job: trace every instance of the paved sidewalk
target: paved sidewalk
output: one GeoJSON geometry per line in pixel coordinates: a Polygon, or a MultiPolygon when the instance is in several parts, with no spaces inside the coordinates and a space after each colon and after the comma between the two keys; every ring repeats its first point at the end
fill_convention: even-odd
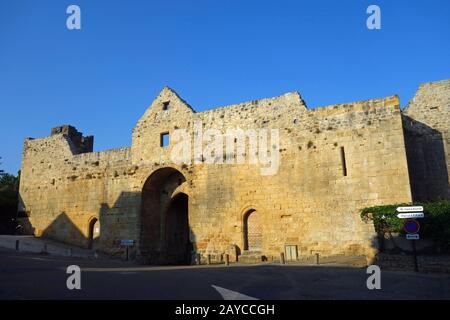
{"type": "MultiPolygon", "coordinates": [[[[103,253],[67,244],[44,238],[41,238],[30,235],[0,235],[0,248],[16,249],[16,241],[19,241],[19,252],[37,253],[57,256],[94,259],[122,260],[123,259],[114,258],[103,253]]],[[[365,266],[365,261],[362,261],[361,257],[332,257],[328,258],[320,258],[320,266],[335,266],[358,267],[365,266]]],[[[286,266],[318,266],[315,261],[315,257],[311,257],[311,259],[293,262],[286,262],[286,266]]],[[[256,265],[279,265],[279,262],[261,262],[252,264],[256,265]]],[[[230,263],[230,266],[247,266],[250,264],[238,262],[239,263],[230,263]]],[[[222,266],[225,264],[215,264],[215,263],[210,266],[222,266]]]]}
{"type": "Polygon", "coordinates": [[[35,236],[0,235],[0,247],[16,250],[16,242],[19,241],[18,247],[19,251],[24,252],[39,253],[59,256],[63,256],[83,258],[93,259],[106,258],[100,254],[96,253],[95,250],[91,250],[61,243],[49,239],[33,237],[35,236]]]}

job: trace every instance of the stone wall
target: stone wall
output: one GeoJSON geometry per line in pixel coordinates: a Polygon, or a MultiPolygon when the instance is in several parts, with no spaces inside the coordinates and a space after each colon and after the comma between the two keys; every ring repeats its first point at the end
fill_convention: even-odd
{"type": "Polygon", "coordinates": [[[121,192],[129,189],[130,182],[127,177],[133,172],[133,168],[130,164],[130,147],[99,152],[76,154],[67,136],[61,134],[57,134],[47,138],[35,139],[29,139],[25,141],[22,166],[20,192],[20,211],[24,211],[28,215],[29,228],[38,236],[43,236],[82,246],[87,246],[88,229],[89,223],[94,217],[101,221],[101,229],[109,231],[102,233],[102,239],[105,246],[112,246],[115,236],[128,235],[128,223],[137,223],[138,212],[134,205],[141,199],[134,197],[132,192],[121,192]],[[133,205],[128,208],[130,204],[129,198],[133,198],[133,205]],[[122,209],[118,210],[119,205],[122,209]]]}
{"type": "MultiPolygon", "coordinates": [[[[413,255],[402,255],[384,254],[378,253],[373,264],[377,265],[383,270],[408,271],[413,272],[415,264],[413,255]]],[[[418,255],[417,257],[418,271],[426,273],[450,273],[450,256],[438,256],[418,255]]]]}
{"type": "MultiPolygon", "coordinates": [[[[189,236],[195,253],[217,255],[228,253],[233,257],[235,248],[242,253],[245,247],[245,217],[249,212],[259,215],[262,232],[261,254],[272,260],[285,250],[285,245],[297,245],[299,256],[364,255],[370,258],[375,254],[377,245],[373,225],[364,223],[359,216],[359,209],[368,206],[411,201],[411,196],[402,120],[398,97],[394,96],[346,104],[335,105],[309,110],[298,93],[292,92],[278,97],[247,102],[197,113],[172,90],[166,86],[133,128],[131,147],[100,152],[79,154],[66,134],[55,134],[49,137],[25,141],[20,189],[21,209],[29,215],[28,221],[34,233],[67,242],[87,246],[90,222],[97,218],[100,223],[100,236],[96,241],[96,247],[107,252],[119,251],[119,239],[133,239],[137,241],[136,250],[142,255],[149,250],[163,250],[165,223],[165,209],[179,193],[189,196],[189,236]],[[183,128],[191,138],[199,127],[203,133],[224,132],[228,129],[278,129],[280,140],[280,167],[273,175],[262,175],[261,165],[248,163],[249,149],[245,153],[246,163],[205,164],[194,154],[192,163],[174,163],[171,158],[177,145],[175,130],[183,128]],[[154,228],[156,222],[161,245],[150,246],[140,241],[148,238],[148,228],[154,228]],[[161,133],[168,133],[171,140],[168,147],[160,147],[161,133]],[[173,179],[175,170],[181,174],[182,179],[173,179]],[[150,210],[141,206],[147,203],[152,203],[150,210]],[[154,214],[153,219],[147,219],[147,214],[154,214]]],[[[239,155],[235,154],[231,159],[237,160],[239,155]]]]}
{"type": "Polygon", "coordinates": [[[443,80],[420,85],[415,96],[408,104],[403,112],[403,117],[405,132],[405,137],[413,198],[417,201],[426,201],[444,199],[450,199],[449,175],[450,169],[450,80],[443,80]]]}

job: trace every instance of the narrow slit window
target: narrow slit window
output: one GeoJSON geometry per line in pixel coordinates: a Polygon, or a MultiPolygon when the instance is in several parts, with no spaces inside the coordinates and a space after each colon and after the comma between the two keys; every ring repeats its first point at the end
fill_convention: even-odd
{"type": "Polygon", "coordinates": [[[170,102],[168,101],[164,102],[163,103],[163,110],[166,111],[169,109],[170,102]]]}
{"type": "Polygon", "coordinates": [[[342,168],[343,176],[347,176],[347,171],[346,160],[344,147],[340,147],[341,162],[342,168]]]}
{"type": "Polygon", "coordinates": [[[160,146],[163,147],[168,147],[169,145],[169,133],[167,132],[163,133],[161,133],[160,138],[160,146]]]}

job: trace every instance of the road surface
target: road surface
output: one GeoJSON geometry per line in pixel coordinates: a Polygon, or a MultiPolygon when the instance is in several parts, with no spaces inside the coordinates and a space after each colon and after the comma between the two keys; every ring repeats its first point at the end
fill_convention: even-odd
{"type": "Polygon", "coordinates": [[[450,274],[428,274],[381,271],[381,290],[368,290],[366,284],[368,276],[365,269],[324,266],[299,266],[287,265],[283,266],[272,264],[245,266],[201,266],[167,267],[141,266],[119,261],[97,260],[51,256],[38,254],[17,252],[7,249],[0,249],[0,299],[183,299],[231,299],[235,297],[246,297],[258,299],[450,299],[450,274]],[[78,265],[81,269],[81,290],[68,290],[65,282],[69,276],[66,272],[68,265],[78,265]]]}

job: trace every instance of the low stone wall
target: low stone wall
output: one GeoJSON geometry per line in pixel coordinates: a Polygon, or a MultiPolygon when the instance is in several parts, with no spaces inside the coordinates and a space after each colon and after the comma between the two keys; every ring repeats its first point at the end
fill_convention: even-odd
{"type": "MultiPolygon", "coordinates": [[[[405,234],[394,233],[386,234],[382,245],[379,246],[385,248],[379,251],[391,254],[401,254],[401,252],[405,254],[412,254],[413,250],[412,242],[411,240],[407,240],[405,234]]],[[[419,254],[428,255],[428,256],[433,255],[439,254],[440,247],[432,240],[421,237],[420,241],[415,241],[416,249],[419,254]]]]}
{"type": "MultiPolygon", "coordinates": [[[[381,253],[376,256],[376,258],[373,264],[379,265],[382,270],[385,270],[414,271],[414,259],[413,255],[404,255],[382,254],[381,253]]],[[[434,256],[418,255],[417,259],[418,263],[418,268],[419,272],[432,273],[450,273],[450,256],[434,256]]]]}

